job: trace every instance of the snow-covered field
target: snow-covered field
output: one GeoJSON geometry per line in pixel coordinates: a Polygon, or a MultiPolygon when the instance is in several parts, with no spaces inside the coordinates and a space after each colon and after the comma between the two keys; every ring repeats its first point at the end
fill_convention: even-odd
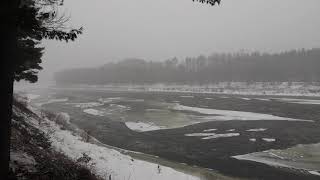
{"type": "MultiPolygon", "coordinates": [[[[162,180],[166,179],[185,180],[200,180],[199,177],[184,173],[171,168],[154,163],[140,160],[124,154],[116,150],[90,143],[84,142],[80,136],[78,136],[71,132],[66,130],[62,130],[59,125],[45,118],[39,126],[39,121],[31,117],[25,117],[30,120],[29,123],[47,134],[50,138],[53,147],[57,150],[65,154],[72,159],[76,161],[78,158],[83,157],[84,154],[88,155],[91,159],[86,165],[95,173],[105,179],[109,179],[109,177],[114,180],[162,180]]],[[[16,113],[23,116],[27,116],[27,115],[14,109],[16,113]]],[[[39,110],[34,109],[32,110],[38,114],[40,114],[39,110]]]]}

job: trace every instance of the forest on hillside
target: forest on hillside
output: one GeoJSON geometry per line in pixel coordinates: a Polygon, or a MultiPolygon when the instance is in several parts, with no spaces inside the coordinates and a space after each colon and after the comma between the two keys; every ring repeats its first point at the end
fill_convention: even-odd
{"type": "Polygon", "coordinates": [[[180,60],[176,58],[169,59],[161,62],[157,62],[136,58],[121,60],[123,61],[109,63],[99,67],[93,68],[67,69],[56,73],[55,78],[57,84],[104,84],[119,83],[142,84],[167,83],[184,84],[205,84],[221,82],[229,82],[233,81],[238,82],[316,82],[320,80],[320,48],[307,50],[295,50],[272,54],[255,52],[251,53],[227,53],[213,54],[209,56],[188,57],[184,59],[180,60]]]}

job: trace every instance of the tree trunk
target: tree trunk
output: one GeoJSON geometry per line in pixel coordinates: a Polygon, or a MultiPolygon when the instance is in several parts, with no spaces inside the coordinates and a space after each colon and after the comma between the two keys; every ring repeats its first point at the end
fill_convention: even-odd
{"type": "Polygon", "coordinates": [[[1,17],[0,33],[1,37],[1,52],[0,77],[1,81],[0,90],[1,88],[0,97],[0,105],[1,103],[0,112],[0,151],[0,179],[7,179],[8,175],[10,155],[10,143],[11,121],[12,110],[13,84],[13,73],[14,71],[13,66],[15,62],[16,56],[16,52],[17,40],[16,36],[17,30],[17,20],[18,0],[6,0],[1,3],[0,9],[1,17]]]}
{"type": "Polygon", "coordinates": [[[0,162],[1,170],[0,168],[1,174],[0,179],[7,179],[9,167],[10,153],[10,140],[11,128],[12,106],[13,85],[13,81],[10,70],[9,66],[5,71],[3,70],[7,67],[1,63],[1,94],[1,98],[0,105],[1,103],[0,114],[1,119],[0,132],[0,144],[1,142],[0,151],[0,162]]]}

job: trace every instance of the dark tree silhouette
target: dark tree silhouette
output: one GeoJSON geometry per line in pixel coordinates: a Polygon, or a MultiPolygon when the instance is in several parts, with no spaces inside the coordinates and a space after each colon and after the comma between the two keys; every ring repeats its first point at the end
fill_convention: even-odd
{"type": "Polygon", "coordinates": [[[221,2],[221,0],[194,0],[192,1],[197,1],[197,2],[209,4],[213,6],[217,3],[219,6],[221,2]]]}
{"type": "MultiPolygon", "coordinates": [[[[57,13],[57,7],[63,5],[63,0],[4,0],[1,5],[0,9],[1,19],[0,34],[2,35],[1,44],[2,42],[1,55],[2,55],[0,67],[1,67],[1,104],[2,106],[0,110],[1,119],[0,134],[0,141],[1,145],[0,152],[0,160],[1,164],[0,173],[0,179],[7,179],[10,157],[9,153],[10,141],[10,134],[13,94],[13,85],[15,79],[17,81],[24,80],[31,82],[36,82],[38,78],[37,73],[43,68],[40,66],[42,54],[44,49],[38,45],[44,39],[51,39],[63,41],[75,40],[78,35],[82,33],[82,28],[76,29],[65,27],[65,23],[69,19],[57,13]]],[[[197,0],[198,2],[210,4],[211,5],[220,4],[220,0],[197,0]]]]}
{"type": "Polygon", "coordinates": [[[82,33],[82,28],[76,29],[65,27],[65,24],[68,20],[68,18],[57,13],[58,7],[63,4],[63,0],[5,0],[1,6],[1,35],[4,35],[1,41],[3,49],[1,53],[3,57],[1,60],[1,104],[2,106],[0,111],[1,115],[0,138],[1,146],[0,151],[1,174],[0,179],[7,179],[8,173],[10,156],[9,152],[10,146],[10,133],[12,109],[13,87],[14,80],[18,81],[23,80],[31,82],[37,82],[37,72],[43,68],[40,66],[42,54],[44,48],[38,46],[42,39],[53,39],[63,41],[75,40],[78,35],[82,33]]]}
{"type": "Polygon", "coordinates": [[[319,59],[320,55],[320,49],[315,48],[307,50],[303,49],[271,54],[255,52],[249,53],[233,53],[213,54],[209,56],[188,57],[180,60],[176,58],[169,59],[161,62],[154,62],[141,59],[129,59],[113,63],[109,63],[97,68],[66,69],[55,74],[55,79],[57,83],[61,85],[70,84],[109,84],[113,83],[136,84],[153,84],[157,83],[176,84],[196,84],[201,85],[227,81],[244,82],[250,83],[253,82],[300,82],[311,83],[320,81],[319,59]]]}

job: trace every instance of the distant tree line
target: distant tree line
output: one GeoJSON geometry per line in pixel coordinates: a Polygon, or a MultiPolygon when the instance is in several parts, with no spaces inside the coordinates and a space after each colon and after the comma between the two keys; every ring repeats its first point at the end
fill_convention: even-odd
{"type": "Polygon", "coordinates": [[[233,81],[240,82],[315,82],[320,80],[320,49],[314,49],[306,50],[302,49],[273,54],[256,52],[250,53],[216,54],[208,56],[188,57],[182,60],[174,58],[161,62],[148,61],[141,59],[127,59],[119,62],[106,64],[100,67],[94,68],[70,69],[59,72],[55,74],[55,79],[58,84],[97,84],[120,83],[145,84],[160,83],[193,84],[204,84],[220,82],[229,82],[233,81]]]}

